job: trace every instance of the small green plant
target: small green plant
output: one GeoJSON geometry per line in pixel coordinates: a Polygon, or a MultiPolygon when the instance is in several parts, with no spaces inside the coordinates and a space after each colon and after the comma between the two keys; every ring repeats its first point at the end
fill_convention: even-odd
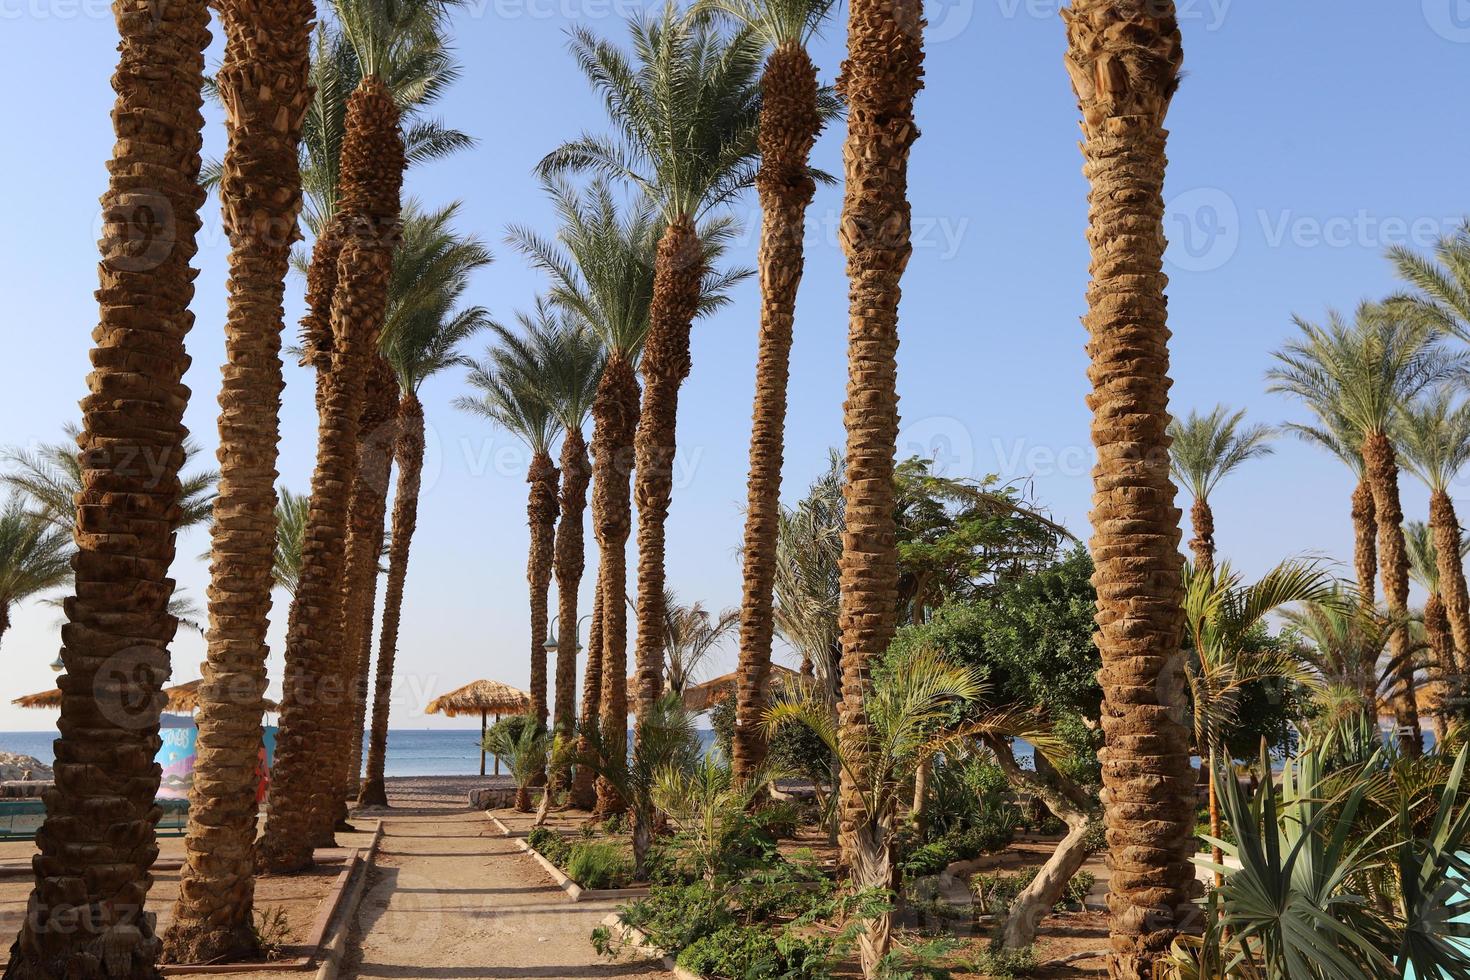
{"type": "Polygon", "coordinates": [[[1038,963],[1034,948],[1030,946],[1013,949],[1005,949],[997,944],[981,950],[970,967],[973,972],[987,977],[991,980],[1017,980],[1028,975],[1037,968],[1038,963]]]}
{"type": "Polygon", "coordinates": [[[708,978],[722,980],[826,980],[830,975],[828,962],[831,946],[827,940],[789,936],[774,936],[763,928],[731,925],[696,941],[682,951],[677,958],[679,966],[708,978]]]}
{"type": "Polygon", "coordinates": [[[572,846],[566,838],[556,831],[543,827],[531,829],[526,838],[528,844],[554,865],[565,870],[572,846]]]}
{"type": "Polygon", "coordinates": [[[623,888],[633,881],[633,869],[631,861],[619,846],[605,842],[579,842],[571,846],[566,865],[566,874],[583,887],[593,890],[623,888]]]}
{"type": "Polygon", "coordinates": [[[624,923],[642,931],[653,944],[674,954],[697,940],[733,923],[734,918],[723,890],[715,890],[701,880],[686,886],[654,886],[648,897],[619,907],[619,916],[624,923]]]}
{"type": "Polygon", "coordinates": [[[1062,904],[1067,905],[1079,910],[1084,907],[1086,898],[1091,891],[1096,881],[1095,874],[1084,870],[1078,870],[1069,881],[1066,887],[1062,904]]]}
{"type": "Polygon", "coordinates": [[[290,927],[285,909],[280,906],[270,906],[256,909],[252,929],[257,946],[265,960],[277,960],[283,956],[284,947],[293,942],[295,937],[290,927]]]}

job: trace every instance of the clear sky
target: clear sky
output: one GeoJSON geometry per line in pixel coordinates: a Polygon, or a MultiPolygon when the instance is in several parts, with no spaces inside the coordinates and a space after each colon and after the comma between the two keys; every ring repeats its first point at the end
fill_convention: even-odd
{"type": "MultiPolygon", "coordinates": [[[[1187,75],[1169,118],[1168,237],[1175,411],[1227,402],[1268,423],[1301,417],[1299,408],[1265,392],[1262,376],[1295,311],[1309,316],[1387,293],[1394,284],[1382,251],[1395,242],[1425,247],[1466,213],[1466,160],[1470,158],[1470,7],[1465,0],[1179,0],[1187,75]]],[[[939,452],[946,473],[1034,480],[1036,497],[1083,537],[1090,487],[1083,328],[1086,210],[1075,106],[1061,61],[1065,43],[1056,0],[934,0],[911,171],[915,250],[904,283],[900,361],[904,455],[939,452]]],[[[0,243],[3,343],[0,444],[53,440],[78,411],[93,324],[98,207],[109,152],[115,29],[103,0],[0,0],[0,87],[8,149],[0,157],[7,207],[0,243]]],[[[404,607],[394,727],[426,727],[420,706],[436,693],[486,675],[522,686],[528,681],[524,456],[507,436],[450,408],[461,381],[453,372],[425,385],[430,451],[404,607]]],[[[463,226],[494,244],[497,262],[477,277],[467,297],[509,320],[544,284],[501,239],[510,222],[554,230],[530,169],[551,146],[585,128],[603,129],[602,111],[566,53],[564,28],[574,20],[617,38],[636,0],[472,0],[453,25],[463,75],[439,108],[443,120],[479,138],[477,149],[412,171],[405,191],[431,205],[463,200],[463,226]]],[[[681,395],[679,473],[669,525],[668,579],[686,601],[738,606],[740,537],[758,306],[753,279],[724,311],[695,327],[693,373],[681,395]]],[[[1216,535],[1222,552],[1252,573],[1304,551],[1349,558],[1348,471],[1316,450],[1283,440],[1275,457],[1252,463],[1217,491],[1216,535]]],[[[807,268],[798,304],[785,475],[790,500],[825,466],[827,447],[841,444],[847,288],[835,231],[841,188],[821,189],[809,215],[807,268]]],[[[227,244],[211,201],[199,259],[188,428],[213,451],[227,244]]],[[[52,685],[58,610],[26,604],[3,640],[0,729],[45,729],[55,716],[11,708],[8,699],[52,685]]],[[[310,374],[288,364],[280,468],[285,486],[307,489],[316,433],[310,374]]],[[[175,576],[202,603],[207,533],[182,536],[175,576]]],[[[844,6],[813,51],[824,80],[833,79],[842,55],[844,6]]],[[[204,642],[182,631],[174,646],[175,681],[197,678],[204,642]]],[[[759,217],[753,195],[736,206],[748,226],[734,259],[753,264],[759,217]]],[[[841,126],[818,143],[815,164],[840,174],[841,126]]],[[[269,669],[279,678],[285,609],[278,592],[269,669]]],[[[225,139],[218,110],[209,109],[205,153],[217,157],[225,139]]],[[[1424,517],[1426,493],[1405,481],[1407,514],[1424,517]]],[[[294,336],[304,283],[292,277],[287,321],[294,336]]]]}

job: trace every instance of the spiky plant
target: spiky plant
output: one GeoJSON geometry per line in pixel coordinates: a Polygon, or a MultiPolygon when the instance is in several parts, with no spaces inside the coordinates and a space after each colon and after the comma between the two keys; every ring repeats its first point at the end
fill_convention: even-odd
{"type": "Polygon", "coordinates": [[[1274,430],[1264,424],[1244,425],[1245,410],[1230,412],[1224,405],[1218,405],[1210,412],[1203,416],[1192,410],[1183,421],[1175,419],[1169,425],[1171,472],[1194,497],[1190,516],[1195,538],[1190,543],[1198,569],[1207,570],[1213,566],[1215,559],[1214,517],[1209,498],[1219,481],[1247,461],[1271,454],[1273,450],[1269,443],[1274,430]]]}
{"type": "Polygon", "coordinates": [[[71,575],[72,537],[67,531],[27,509],[20,495],[12,494],[0,510],[0,639],[9,627],[12,606],[65,583],[71,575]]]}
{"type": "Polygon", "coordinates": [[[533,722],[514,728],[498,725],[490,730],[483,742],[483,748],[505,763],[516,785],[515,809],[521,812],[531,812],[530,790],[539,775],[545,771],[551,748],[551,735],[533,722]]]}

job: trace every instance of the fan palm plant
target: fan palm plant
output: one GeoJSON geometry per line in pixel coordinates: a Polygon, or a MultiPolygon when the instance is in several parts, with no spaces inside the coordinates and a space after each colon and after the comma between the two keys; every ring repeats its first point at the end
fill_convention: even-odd
{"type": "Polygon", "coordinates": [[[530,791],[538,776],[544,772],[550,755],[552,735],[532,722],[517,727],[497,725],[485,736],[483,747],[506,765],[516,785],[515,810],[525,813],[531,812],[530,791]]]}
{"type": "Polygon", "coordinates": [[[740,624],[740,611],[735,609],[722,610],[714,619],[699,601],[685,606],[674,591],[666,589],[664,602],[666,625],[663,641],[665,664],[665,677],[669,691],[682,695],[694,681],[702,665],[720,641],[740,624]]]}
{"type": "Polygon", "coordinates": [[[209,41],[209,10],[204,0],[186,0],[161,7],[138,0],[118,0],[113,9],[119,36],[108,184],[100,203],[99,323],[94,330],[78,441],[82,490],[75,500],[75,588],[62,630],[59,737],[54,743],[56,784],[46,797],[46,818],[36,837],[33,889],[5,971],[13,977],[154,976],[161,945],[145,907],[155,853],[155,796],[161,772],[156,764],[162,684],[170,674],[169,646],[178,624],[168,610],[186,430],[182,422],[190,391],[181,381],[190,363],[183,341],[194,323],[190,308],[203,191],[199,184],[204,53],[209,41]]]}
{"type": "Polygon", "coordinates": [[[709,265],[697,224],[703,215],[726,202],[754,179],[759,103],[760,47],[748,29],[726,38],[704,19],[681,14],[670,1],[660,17],[641,17],[629,25],[634,57],[581,28],[572,28],[572,53],[594,89],[603,97],[617,136],[585,135],[554,150],[539,165],[543,175],[570,170],[592,171],[627,182],[655,203],[662,221],[641,369],[645,384],[635,440],[636,494],[638,510],[637,710],[649,711],[661,692],[665,526],[671,495],[679,389],[690,370],[690,334],[709,265]]]}
{"type": "Polygon", "coordinates": [[[1180,643],[1182,584],[1179,517],[1168,469],[1169,333],[1162,264],[1164,246],[1162,193],[1166,166],[1166,117],[1179,84],[1182,43],[1173,1],[1077,0],[1063,11],[1069,43],[1065,63],[1082,117],[1083,151],[1090,188],[1088,237],[1092,261],[1085,326],[1089,337],[1092,437],[1098,455],[1091,515],[1102,673],[1103,781],[1112,804],[1105,811],[1112,858],[1131,872],[1111,878],[1109,903],[1112,914],[1109,974],[1121,980],[1144,978],[1192,909],[1193,778],[1184,713],[1185,679],[1180,643]]]}
{"type": "MultiPolygon", "coordinates": [[[[1279,364],[1268,372],[1271,390],[1293,394],[1311,404],[1335,404],[1348,430],[1360,436],[1360,452],[1374,500],[1378,555],[1385,599],[1392,617],[1406,623],[1409,581],[1398,480],[1398,465],[1392,436],[1406,404],[1423,391],[1464,371],[1465,356],[1447,353],[1432,332],[1424,325],[1393,315],[1380,305],[1362,304],[1351,322],[1332,310],[1324,326],[1294,317],[1301,336],[1274,353],[1279,364]]],[[[1404,671],[1394,709],[1403,747],[1412,754],[1422,751],[1411,657],[1404,655],[1410,638],[1405,627],[1395,638],[1395,657],[1404,671]]]]}
{"type": "MultiPolygon", "coordinates": [[[[530,591],[531,718],[544,728],[547,720],[547,655],[543,645],[549,629],[548,594],[553,569],[555,524],[558,517],[558,473],[550,450],[562,427],[559,417],[541,396],[547,369],[540,352],[502,325],[494,325],[496,342],[483,360],[473,363],[466,381],[477,394],[457,398],[454,404],[462,410],[484,417],[522,441],[531,454],[526,480],[530,486],[527,509],[530,543],[527,573],[530,591]]],[[[535,312],[517,315],[523,330],[529,333],[551,313],[539,298],[535,312]]]]}
{"type": "Polygon", "coordinates": [[[1190,543],[1198,569],[1203,572],[1213,567],[1215,558],[1214,517],[1209,498],[1219,481],[1246,461],[1268,455],[1273,451],[1268,442],[1273,433],[1269,425],[1243,425],[1244,409],[1233,413],[1219,404],[1209,414],[1202,416],[1192,410],[1183,422],[1176,419],[1169,423],[1171,471],[1194,498],[1190,516],[1195,538],[1190,543]]]}
{"type": "Polygon", "coordinates": [[[19,495],[11,495],[0,510],[0,639],[10,626],[10,613],[13,606],[66,582],[72,574],[71,560],[73,552],[71,535],[44,518],[28,511],[19,495]]]}
{"type": "MultiPolygon", "coordinates": [[[[395,456],[399,475],[393,503],[391,533],[366,774],[357,797],[360,805],[386,806],[384,771],[390,694],[409,553],[416,524],[425,442],[424,409],[418,393],[426,380],[442,371],[471,363],[459,350],[465,342],[490,323],[488,312],[481,307],[460,305],[473,273],[491,263],[491,255],[477,238],[456,232],[452,226],[458,212],[458,203],[428,212],[407,208],[403,240],[395,257],[390,299],[381,346],[384,359],[392,367],[400,394],[395,423],[395,456]]],[[[376,574],[380,538],[371,551],[369,574],[376,574]]],[[[355,769],[358,760],[348,757],[348,763],[355,769]]]]}
{"type": "Polygon", "coordinates": [[[774,631],[773,599],[788,378],[796,298],[802,275],[804,218],[816,190],[808,159],[823,125],[822,92],[806,45],[831,12],[832,0],[704,0],[696,9],[718,13],[753,31],[769,52],[762,75],[759,129],[760,168],[755,179],[762,211],[761,243],[758,262],[761,287],[761,312],[747,490],[740,653],[732,765],[740,779],[749,779],[766,755],[760,735],[774,631]]]}
{"type": "MultiPolygon", "coordinates": [[[[1198,754],[1205,760],[1222,747],[1224,731],[1236,716],[1241,699],[1250,686],[1261,684],[1309,683],[1309,678],[1290,651],[1252,643],[1252,634],[1273,614],[1287,606],[1302,603],[1328,604],[1340,596],[1337,581],[1314,561],[1292,560],[1280,563],[1255,582],[1248,584],[1227,563],[1186,569],[1184,609],[1187,635],[1193,656],[1187,671],[1193,710],[1193,737],[1198,754]]],[[[1209,812],[1212,836],[1220,837],[1220,817],[1214,781],[1209,782],[1209,812]]],[[[1217,848],[1214,860],[1222,860],[1217,848]]]]}

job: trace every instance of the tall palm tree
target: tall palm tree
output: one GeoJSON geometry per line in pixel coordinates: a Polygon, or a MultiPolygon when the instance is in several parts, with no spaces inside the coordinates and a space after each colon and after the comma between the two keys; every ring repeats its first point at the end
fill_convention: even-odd
{"type": "Polygon", "coordinates": [[[169,646],[178,624],[168,610],[174,584],[168,576],[175,549],[188,389],[181,380],[190,363],[183,341],[193,323],[190,307],[202,190],[199,184],[204,51],[209,41],[207,4],[199,0],[159,5],[139,0],[116,0],[113,8],[120,39],[112,120],[116,139],[101,207],[100,322],[94,331],[79,439],[81,487],[75,506],[75,594],[67,603],[62,638],[61,710],[55,747],[55,788],[47,794],[27,914],[10,952],[7,977],[154,976],[161,943],[145,909],[154,858],[161,685],[170,674],[169,646]]]}
{"type": "MultiPolygon", "coordinates": [[[[530,486],[527,507],[530,542],[527,573],[530,591],[531,718],[544,728],[547,718],[547,667],[544,641],[548,632],[548,593],[553,570],[555,525],[558,515],[558,472],[551,456],[551,447],[561,430],[560,419],[539,394],[547,368],[538,351],[504,326],[494,325],[497,342],[482,360],[473,364],[466,381],[478,393],[457,398],[454,404],[461,409],[488,419],[521,440],[532,453],[526,479],[530,486]]],[[[544,301],[539,299],[535,312],[517,314],[524,332],[531,333],[549,313],[544,301]]]]}
{"type": "Polygon", "coordinates": [[[304,325],[308,351],[320,354],[322,336],[332,337],[330,367],[318,364],[318,452],[312,480],[301,575],[288,620],[280,727],[264,838],[257,852],[257,869],[276,873],[310,866],[313,848],[331,842],[342,786],[336,761],[349,743],[353,713],[346,692],[341,595],[350,494],[358,469],[358,439],[368,371],[386,312],[393,251],[399,238],[400,191],[406,163],[397,104],[379,69],[392,63],[394,50],[420,36],[437,36],[444,8],[434,0],[340,0],[335,9],[363,76],[348,99],[340,154],[339,197],[330,227],[318,238],[335,240],[334,276],[330,284],[308,278],[308,312],[304,325]]]}
{"type": "MultiPolygon", "coordinates": [[[[603,637],[604,612],[600,582],[594,576],[593,607],[590,616],[586,663],[584,669],[582,696],[578,721],[577,739],[573,746],[574,759],[584,759],[591,753],[593,744],[600,741],[600,723],[603,682],[602,659],[604,650],[603,637]]],[[[573,805],[585,810],[593,810],[596,805],[596,771],[592,766],[577,763],[569,790],[570,799],[573,805]]]]}
{"type": "Polygon", "coordinates": [[[1371,609],[1375,600],[1377,571],[1376,512],[1373,494],[1361,453],[1361,440],[1353,431],[1338,403],[1341,392],[1335,388],[1301,395],[1318,419],[1318,424],[1288,423],[1281,428],[1332,453],[1353,471],[1356,482],[1351,498],[1350,516],[1354,531],[1354,565],[1358,600],[1371,609]]]}
{"type": "Polygon", "coordinates": [[[1190,542],[1198,571],[1204,572],[1213,567],[1215,558],[1214,519],[1209,497],[1220,480],[1248,460],[1271,454],[1273,450],[1268,441],[1273,434],[1270,426],[1258,425],[1243,426],[1245,411],[1230,412],[1222,405],[1218,405],[1207,415],[1202,416],[1192,410],[1183,422],[1176,419],[1169,423],[1171,470],[1174,476],[1192,494],[1191,523],[1195,538],[1190,542]]]}
{"type": "MultiPolygon", "coordinates": [[[[1440,665],[1446,676],[1456,675],[1459,688],[1470,675],[1470,598],[1460,549],[1461,531],[1454,505],[1448,487],[1470,460],[1470,404],[1457,404],[1453,392],[1442,388],[1400,412],[1395,435],[1405,466],[1430,488],[1428,529],[1432,535],[1437,566],[1437,593],[1452,641],[1449,658],[1440,665]]],[[[1467,710],[1463,689],[1454,693],[1456,709],[1463,715],[1467,710]]],[[[1430,612],[1426,605],[1426,630],[1430,612]]]]}
{"type": "Polygon", "coordinates": [[[709,267],[697,224],[710,209],[725,203],[753,180],[759,110],[760,47],[747,29],[725,39],[706,19],[679,13],[670,0],[661,17],[643,17],[630,24],[634,61],[615,45],[577,27],[572,30],[572,51],[592,87],[603,96],[617,134],[614,138],[583,136],[556,149],[539,164],[543,175],[574,169],[594,171],[629,183],[656,203],[663,225],[655,265],[655,278],[641,365],[645,386],[635,440],[635,494],[638,504],[637,710],[650,710],[661,692],[665,526],[671,497],[679,387],[690,372],[690,332],[700,306],[701,286],[709,267]]]}
{"type": "Polygon", "coordinates": [[[1150,977],[1153,962],[1166,953],[1179,928],[1197,913],[1191,901],[1198,887],[1190,860],[1193,844],[1193,778],[1186,721],[1184,660],[1180,650],[1182,583],[1179,516],[1168,466],[1169,329],[1162,268],[1166,117],[1179,81],[1183,47],[1172,0],[1076,0],[1064,13],[1068,44],[1065,63],[1082,116],[1084,169],[1090,183],[1088,240],[1092,255],[1087,315],[1092,438],[1100,459],[1094,477],[1091,551],[1095,559],[1105,746],[1101,753],[1108,833],[1114,867],[1109,900],[1112,917],[1108,974],[1121,980],[1150,977]]]}
{"type": "Polygon", "coordinates": [[[71,535],[45,519],[27,510],[21,498],[13,493],[0,510],[0,639],[10,626],[10,610],[15,605],[66,582],[72,574],[71,560],[73,553],[71,535]]]}
{"type": "Polygon", "coordinates": [[[393,368],[401,395],[395,424],[398,482],[394,497],[391,534],[366,772],[358,793],[358,805],[387,806],[384,775],[392,677],[409,554],[416,523],[425,441],[424,409],[418,393],[425,380],[445,370],[470,364],[459,347],[490,323],[488,312],[480,306],[459,306],[472,274],[490,263],[490,253],[476,237],[457,234],[451,227],[460,206],[456,203],[429,213],[412,206],[406,212],[403,241],[394,260],[393,289],[382,344],[383,357],[393,368]]]}
{"type": "Polygon", "coordinates": [[[700,7],[719,12],[750,29],[769,51],[762,74],[759,131],[760,168],[755,179],[763,216],[758,263],[761,287],[761,307],[747,492],[740,651],[732,764],[736,779],[747,779],[764,761],[765,749],[761,727],[774,633],[773,594],[789,365],[796,297],[803,271],[805,213],[816,191],[808,160],[823,123],[817,72],[806,47],[829,13],[833,0],[706,0],[700,7]]]}
{"type": "Polygon", "coordinates": [[[1268,372],[1272,390],[1294,394],[1311,404],[1335,403],[1348,430],[1358,435],[1365,472],[1373,494],[1380,573],[1390,617],[1400,624],[1394,643],[1393,658],[1402,672],[1394,713],[1404,751],[1413,755],[1422,751],[1414,684],[1414,659],[1408,655],[1407,607],[1409,582],[1398,481],[1398,464],[1391,436],[1406,403],[1418,394],[1463,369],[1464,357],[1446,353],[1433,332],[1424,324],[1393,315],[1383,307],[1363,303],[1351,323],[1333,310],[1323,326],[1295,316],[1294,321],[1302,335],[1274,353],[1279,365],[1268,372]]]}
{"type": "Polygon", "coordinates": [[[716,645],[727,635],[740,626],[740,609],[725,609],[712,618],[710,612],[698,601],[690,605],[683,604],[674,590],[666,590],[664,603],[666,622],[663,640],[665,677],[669,691],[681,695],[693,684],[701,666],[714,651],[716,645]]]}
{"type": "Polygon", "coordinates": [[[191,789],[185,855],[172,924],[164,937],[164,957],[175,962],[206,962],[249,955],[259,949],[253,916],[254,852],[258,813],[256,770],[262,735],[261,724],[276,530],[273,523],[281,393],[284,385],[280,352],[284,323],[283,294],[302,201],[298,156],[301,130],[311,92],[308,81],[313,4],[306,0],[267,4],[256,0],[226,0],[218,6],[227,46],[215,83],[226,111],[227,146],[218,187],[230,249],[229,303],[224,327],[227,358],[219,401],[221,493],[215,501],[208,601],[210,626],[196,718],[199,765],[191,789]]]}
{"type": "Polygon", "coordinates": [[[1437,741],[1442,743],[1455,715],[1464,713],[1463,684],[1459,679],[1461,672],[1442,592],[1442,581],[1434,533],[1426,522],[1409,520],[1404,527],[1411,579],[1427,593],[1420,618],[1425,646],[1429,651],[1430,661],[1427,671],[1433,693],[1422,706],[1426,712],[1437,717],[1437,741]]]}

